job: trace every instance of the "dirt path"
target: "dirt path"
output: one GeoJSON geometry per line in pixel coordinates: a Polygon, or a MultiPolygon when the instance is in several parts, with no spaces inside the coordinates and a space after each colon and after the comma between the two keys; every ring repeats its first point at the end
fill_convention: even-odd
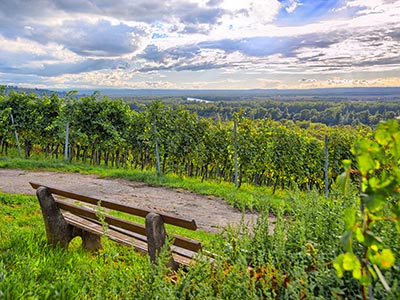
{"type": "MultiPolygon", "coordinates": [[[[150,186],[144,183],[120,179],[100,178],[95,175],[86,175],[71,173],[32,171],[13,169],[0,169],[0,190],[11,193],[17,193],[33,195],[35,191],[29,184],[30,181],[52,186],[82,194],[106,200],[118,201],[132,204],[138,206],[165,212],[190,219],[194,219],[200,229],[210,232],[216,232],[229,224],[234,225],[239,224],[242,219],[242,213],[228,205],[221,199],[216,197],[199,195],[184,190],[150,186]]],[[[249,213],[244,214],[244,222],[250,226],[256,221],[257,214],[249,213]]]]}

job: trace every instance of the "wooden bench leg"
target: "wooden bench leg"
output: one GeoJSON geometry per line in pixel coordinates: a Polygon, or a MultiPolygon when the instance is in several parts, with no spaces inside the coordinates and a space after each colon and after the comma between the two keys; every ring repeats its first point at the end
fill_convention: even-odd
{"type": "MultiPolygon", "coordinates": [[[[163,221],[161,216],[155,213],[149,213],[146,217],[145,227],[147,239],[148,248],[148,252],[151,260],[154,264],[156,261],[156,256],[160,253],[161,249],[164,245],[167,236],[163,221]]],[[[171,257],[167,265],[167,266],[174,270],[178,270],[178,265],[174,260],[171,253],[171,257]]]]}
{"type": "Polygon", "coordinates": [[[36,193],[39,201],[43,216],[44,220],[47,237],[49,245],[55,246],[60,246],[67,249],[69,243],[72,239],[74,237],[73,232],[73,227],[66,222],[52,195],[49,190],[45,187],[42,186],[37,189],[36,193]]]}
{"type": "Polygon", "coordinates": [[[102,248],[101,240],[101,236],[84,230],[78,228],[74,228],[74,236],[80,236],[82,240],[82,248],[85,250],[90,251],[94,251],[101,250],[102,248]]]}

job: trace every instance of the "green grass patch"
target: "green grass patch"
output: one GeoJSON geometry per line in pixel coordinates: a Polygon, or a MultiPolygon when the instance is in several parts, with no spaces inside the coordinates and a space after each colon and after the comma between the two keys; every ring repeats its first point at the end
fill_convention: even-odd
{"type": "MultiPolygon", "coordinates": [[[[80,238],[75,238],[67,250],[49,247],[47,243],[43,220],[37,199],[33,196],[13,195],[0,193],[0,299],[360,299],[360,285],[350,275],[339,279],[331,263],[341,250],[339,241],[343,228],[344,208],[359,205],[355,200],[338,194],[325,198],[314,192],[305,194],[292,190],[285,199],[293,210],[291,216],[285,216],[282,211],[278,212],[273,235],[269,233],[268,215],[262,212],[257,225],[251,233],[246,227],[239,229],[228,229],[208,241],[207,250],[217,254],[214,264],[200,262],[186,270],[172,272],[164,266],[165,256],[161,256],[158,265],[152,265],[146,255],[141,255],[131,249],[103,238],[103,250],[93,253],[81,251],[80,238]]],[[[399,299],[400,272],[397,264],[396,268],[382,271],[392,291],[388,294],[377,280],[374,285],[374,298],[379,299],[399,299]]],[[[381,232],[395,245],[399,245],[398,232],[386,223],[381,232]]]]}

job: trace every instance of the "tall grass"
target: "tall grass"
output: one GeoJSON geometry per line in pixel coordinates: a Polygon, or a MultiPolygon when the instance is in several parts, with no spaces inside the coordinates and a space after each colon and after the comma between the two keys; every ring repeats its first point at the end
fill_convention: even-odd
{"type": "MultiPolygon", "coordinates": [[[[166,257],[161,256],[159,265],[150,264],[148,257],[137,253],[133,250],[104,239],[102,251],[95,253],[81,251],[79,238],[75,239],[67,251],[47,246],[43,221],[36,197],[0,193],[0,299],[359,299],[359,283],[350,276],[338,278],[331,262],[340,251],[340,235],[343,231],[343,211],[346,206],[358,205],[354,198],[344,197],[338,192],[333,192],[331,198],[325,198],[314,192],[303,194],[295,190],[287,190],[285,201],[290,202],[290,215],[283,207],[277,211],[277,221],[272,235],[267,220],[268,214],[262,212],[255,228],[251,230],[243,226],[237,229],[229,228],[210,239],[206,249],[216,254],[215,263],[199,262],[187,270],[172,272],[161,263],[166,257]]],[[[375,299],[400,299],[399,281],[400,270],[395,268],[384,273],[393,293],[386,293],[378,283],[374,289],[375,299]]],[[[388,226],[382,231],[395,242],[399,240],[395,229],[388,226]]]]}

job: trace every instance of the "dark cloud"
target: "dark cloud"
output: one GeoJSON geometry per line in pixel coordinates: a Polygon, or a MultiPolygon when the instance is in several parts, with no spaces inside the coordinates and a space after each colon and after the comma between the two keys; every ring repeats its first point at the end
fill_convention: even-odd
{"type": "Polygon", "coordinates": [[[137,49],[137,41],[144,32],[139,28],[131,27],[123,24],[113,25],[107,21],[100,21],[94,24],[79,20],[77,21],[66,21],[59,27],[54,27],[38,25],[30,30],[22,32],[24,37],[33,40],[42,44],[46,44],[53,42],[62,45],[66,48],[79,55],[86,56],[116,56],[133,52],[137,49]]]}
{"type": "Polygon", "coordinates": [[[143,58],[150,61],[162,63],[164,60],[167,54],[164,52],[159,51],[159,48],[156,46],[151,44],[146,47],[142,53],[137,57],[142,58],[143,58]]]}
{"type": "Polygon", "coordinates": [[[143,53],[137,57],[143,58],[147,60],[159,63],[165,63],[167,59],[169,60],[190,59],[195,57],[200,54],[201,50],[198,46],[194,45],[193,46],[177,47],[167,49],[163,51],[160,51],[157,46],[153,45],[148,45],[145,49],[143,53]]]}
{"type": "Polygon", "coordinates": [[[55,8],[52,1],[46,0],[12,0],[14,1],[0,0],[0,23],[2,26],[7,25],[13,26],[17,26],[20,24],[25,24],[26,22],[50,15],[54,12],[55,8]]]}
{"type": "Polygon", "coordinates": [[[179,34],[208,34],[224,13],[222,9],[213,6],[201,7],[197,3],[157,0],[122,0],[118,1],[98,0],[22,0],[4,1],[0,0],[0,35],[10,39],[21,37],[33,40],[39,43],[46,44],[53,42],[61,45],[79,55],[86,56],[116,56],[133,52],[137,50],[140,39],[145,33],[141,28],[129,26],[122,23],[116,25],[104,20],[94,24],[81,20],[69,20],[60,25],[51,25],[46,22],[46,18],[53,18],[60,14],[66,16],[78,13],[97,16],[102,18],[109,17],[131,21],[139,21],[151,24],[166,22],[171,22],[184,25],[182,30],[180,25],[169,29],[179,34]]]}
{"type": "MultiPolygon", "coordinates": [[[[155,44],[164,42],[178,36],[183,39],[185,35],[201,34],[205,36],[219,23],[224,15],[232,17],[233,29],[237,29],[234,21],[243,16],[251,17],[251,10],[226,11],[220,8],[221,0],[207,0],[205,5],[179,0],[120,0],[116,1],[100,0],[0,0],[0,35],[13,41],[22,40],[24,45],[30,40],[42,45],[51,45],[40,49],[35,44],[35,51],[20,49],[7,51],[4,47],[0,48],[0,73],[33,75],[45,78],[62,74],[75,74],[99,70],[131,69],[131,64],[136,66],[134,71],[148,72],[161,70],[192,71],[224,68],[229,66],[238,69],[249,69],[255,61],[259,62],[268,61],[268,67],[275,66],[293,72],[305,71],[309,68],[333,70],[346,69],[352,66],[362,67],[396,65],[400,64],[398,42],[400,38],[400,29],[398,24],[388,23],[382,28],[368,26],[343,28],[335,31],[327,29],[318,33],[277,37],[268,32],[261,32],[255,37],[230,38],[228,31],[225,39],[218,40],[205,38],[195,43],[178,46],[171,44],[169,49],[161,49],[151,43],[138,55],[133,58],[138,58],[139,62],[117,60],[116,57],[137,52],[145,37],[151,38],[155,44]],[[81,57],[79,62],[61,61],[50,54],[35,54],[30,52],[47,53],[53,46],[58,45],[73,52],[81,57]],[[338,49],[336,54],[325,49],[345,41],[359,49],[362,53],[353,53],[353,49],[338,49]],[[240,61],[234,63],[225,59],[233,52],[240,52],[240,61]],[[146,29],[125,24],[126,21],[143,22],[146,29]],[[279,57],[287,58],[300,63],[284,65],[279,57]],[[79,18],[85,15],[98,21],[94,23],[79,18]],[[271,62],[262,58],[277,55],[277,59],[271,62]],[[108,18],[122,20],[120,24],[111,23],[108,18]],[[217,52],[216,57],[208,58],[210,53],[217,52]],[[62,23],[52,23],[55,20],[62,23]]],[[[310,23],[309,18],[299,18],[305,22],[310,23]]]]}
{"type": "MultiPolygon", "coordinates": [[[[158,66],[147,66],[139,70],[143,72],[148,72],[158,70],[174,70],[178,71],[191,70],[202,70],[227,67],[230,62],[213,61],[201,62],[196,61],[196,57],[201,55],[202,50],[220,50],[226,53],[240,52],[246,56],[255,57],[263,57],[276,54],[281,54],[282,56],[291,57],[296,55],[295,51],[302,47],[314,47],[324,48],[328,47],[332,44],[338,42],[339,38],[326,37],[315,35],[305,35],[294,37],[258,37],[238,39],[227,39],[212,41],[202,42],[195,44],[177,47],[173,47],[163,50],[154,45],[147,46],[143,52],[137,57],[159,64],[158,66]]],[[[320,55],[317,55],[311,59],[318,60],[320,55]]]]}
{"type": "Polygon", "coordinates": [[[225,39],[212,41],[200,42],[196,44],[178,47],[172,47],[162,51],[153,45],[148,46],[140,57],[161,65],[154,67],[153,66],[142,69],[142,71],[149,71],[171,69],[178,71],[187,70],[197,70],[227,67],[229,63],[212,61],[206,62],[200,62],[196,61],[196,57],[200,55],[203,50],[220,50],[226,53],[241,52],[244,56],[253,57],[266,57],[272,55],[278,54],[284,57],[296,57],[301,63],[311,63],[312,68],[336,68],[356,66],[366,66],[390,64],[398,64],[400,59],[388,59],[384,57],[367,58],[357,64],[351,56],[338,54],[335,58],[329,58],[324,54],[324,50],[335,44],[345,41],[346,39],[357,40],[368,48],[373,43],[382,40],[382,34],[377,30],[371,30],[366,33],[360,34],[360,32],[350,32],[346,30],[337,30],[328,34],[318,33],[295,36],[279,37],[257,37],[237,39],[225,39]],[[297,57],[303,48],[314,49],[314,54],[307,57],[297,57]]]}
{"type": "Polygon", "coordinates": [[[58,76],[64,74],[77,74],[86,72],[95,71],[106,69],[116,69],[121,67],[124,67],[125,63],[119,60],[101,59],[87,59],[87,60],[75,63],[64,63],[44,64],[40,67],[14,67],[2,66],[0,63],[0,73],[23,74],[27,74],[46,77],[58,76]]]}
{"type": "Polygon", "coordinates": [[[8,50],[7,47],[0,47],[0,73],[3,66],[7,66],[11,65],[15,67],[22,65],[26,65],[32,62],[39,61],[51,61],[57,59],[53,56],[48,54],[41,54],[33,53],[29,52],[29,49],[23,49],[19,52],[8,50]]]}
{"type": "Polygon", "coordinates": [[[25,24],[29,21],[37,21],[41,18],[51,16],[58,12],[69,14],[74,13],[79,13],[95,15],[103,17],[113,17],[120,20],[143,22],[152,24],[156,21],[161,22],[177,21],[178,23],[191,24],[216,24],[221,16],[224,14],[224,10],[214,6],[219,2],[213,1],[215,5],[209,5],[203,8],[196,3],[191,3],[183,1],[147,0],[121,0],[117,1],[101,0],[12,0],[12,1],[0,0],[0,24],[25,24]]]}
{"type": "Polygon", "coordinates": [[[145,66],[138,69],[137,70],[138,72],[143,73],[150,73],[155,71],[172,70],[173,68],[172,66],[160,65],[158,66],[145,66]]]}
{"type": "MultiPolygon", "coordinates": [[[[323,60],[324,60],[324,56],[326,56],[322,53],[318,53],[320,54],[317,54],[302,58],[297,58],[300,60],[298,61],[307,62],[305,61],[310,62],[319,62],[323,60]]],[[[340,57],[339,58],[340,60],[340,57]]]]}
{"type": "Polygon", "coordinates": [[[111,17],[120,18],[131,21],[137,21],[149,23],[154,23],[155,20],[160,21],[169,21],[173,19],[183,23],[194,24],[214,24],[223,13],[221,9],[210,6],[206,7],[201,7],[196,3],[190,3],[183,1],[178,1],[174,2],[162,0],[137,0],[133,1],[129,0],[112,1],[104,0],[55,0],[54,4],[57,9],[67,12],[82,12],[95,14],[106,15],[111,17]]]}
{"type": "Polygon", "coordinates": [[[138,71],[144,73],[148,73],[156,71],[164,71],[168,70],[181,71],[197,71],[213,69],[218,69],[228,67],[232,67],[232,65],[227,63],[217,63],[210,61],[206,62],[196,63],[178,62],[170,65],[146,66],[144,67],[139,69],[138,71]]]}
{"type": "Polygon", "coordinates": [[[98,5],[98,3],[104,2],[105,1],[78,0],[53,0],[54,6],[58,9],[67,12],[71,12],[92,13],[100,12],[98,5]]]}
{"type": "Polygon", "coordinates": [[[372,66],[376,66],[395,65],[400,65],[400,56],[396,56],[398,57],[386,57],[370,58],[369,60],[356,63],[352,64],[355,66],[361,67],[372,66]]]}
{"type": "Polygon", "coordinates": [[[214,7],[212,6],[217,6],[223,3],[223,0],[209,0],[206,4],[208,5],[206,6],[214,7]]]}
{"type": "Polygon", "coordinates": [[[387,32],[387,36],[389,36],[395,40],[398,41],[400,41],[400,27],[395,27],[391,29],[391,30],[387,32]]]}
{"type": "Polygon", "coordinates": [[[89,59],[82,62],[76,63],[69,63],[49,64],[45,65],[41,70],[35,70],[35,75],[46,76],[56,76],[64,74],[76,74],[104,69],[114,68],[114,64],[112,61],[101,59],[96,60],[94,59],[89,59]]]}
{"type": "Polygon", "coordinates": [[[156,45],[149,45],[139,57],[157,64],[156,66],[150,65],[152,66],[146,65],[138,70],[138,71],[146,73],[156,71],[166,70],[185,71],[189,70],[194,71],[212,69],[217,69],[225,67],[228,67],[228,62],[222,62],[207,61],[205,62],[196,60],[196,57],[201,55],[201,48],[196,45],[181,47],[175,47],[161,51],[156,45]]]}
{"type": "Polygon", "coordinates": [[[267,56],[276,54],[280,54],[287,57],[295,56],[294,51],[302,47],[325,48],[339,41],[337,38],[333,38],[330,36],[323,37],[316,35],[302,35],[304,36],[284,37],[257,37],[237,39],[228,39],[204,42],[198,44],[200,48],[219,49],[229,53],[237,51],[242,53],[248,56],[259,57],[267,56]]]}
{"type": "Polygon", "coordinates": [[[121,0],[117,1],[99,0],[95,1],[91,0],[73,0],[74,3],[70,4],[70,0],[55,0],[55,6],[60,10],[68,13],[75,12],[82,12],[111,17],[132,21],[136,21],[152,23],[156,20],[165,20],[171,16],[171,10],[165,5],[165,1],[157,0],[137,0],[133,1],[129,0],[121,0]]]}
{"type": "Polygon", "coordinates": [[[198,71],[212,69],[218,69],[228,67],[232,67],[232,65],[227,63],[217,63],[213,61],[211,61],[207,62],[194,64],[187,64],[179,66],[174,66],[174,70],[179,71],[198,71]]]}
{"type": "Polygon", "coordinates": [[[181,5],[177,7],[176,11],[175,11],[178,16],[181,16],[181,21],[186,24],[216,24],[221,16],[224,14],[224,10],[217,8],[202,8],[195,4],[191,3],[187,3],[181,5]]]}
{"type": "Polygon", "coordinates": [[[186,25],[183,29],[184,30],[177,31],[178,33],[187,34],[206,34],[210,31],[210,27],[208,26],[204,27],[204,26],[195,25],[191,24],[190,25],[186,25]]]}

